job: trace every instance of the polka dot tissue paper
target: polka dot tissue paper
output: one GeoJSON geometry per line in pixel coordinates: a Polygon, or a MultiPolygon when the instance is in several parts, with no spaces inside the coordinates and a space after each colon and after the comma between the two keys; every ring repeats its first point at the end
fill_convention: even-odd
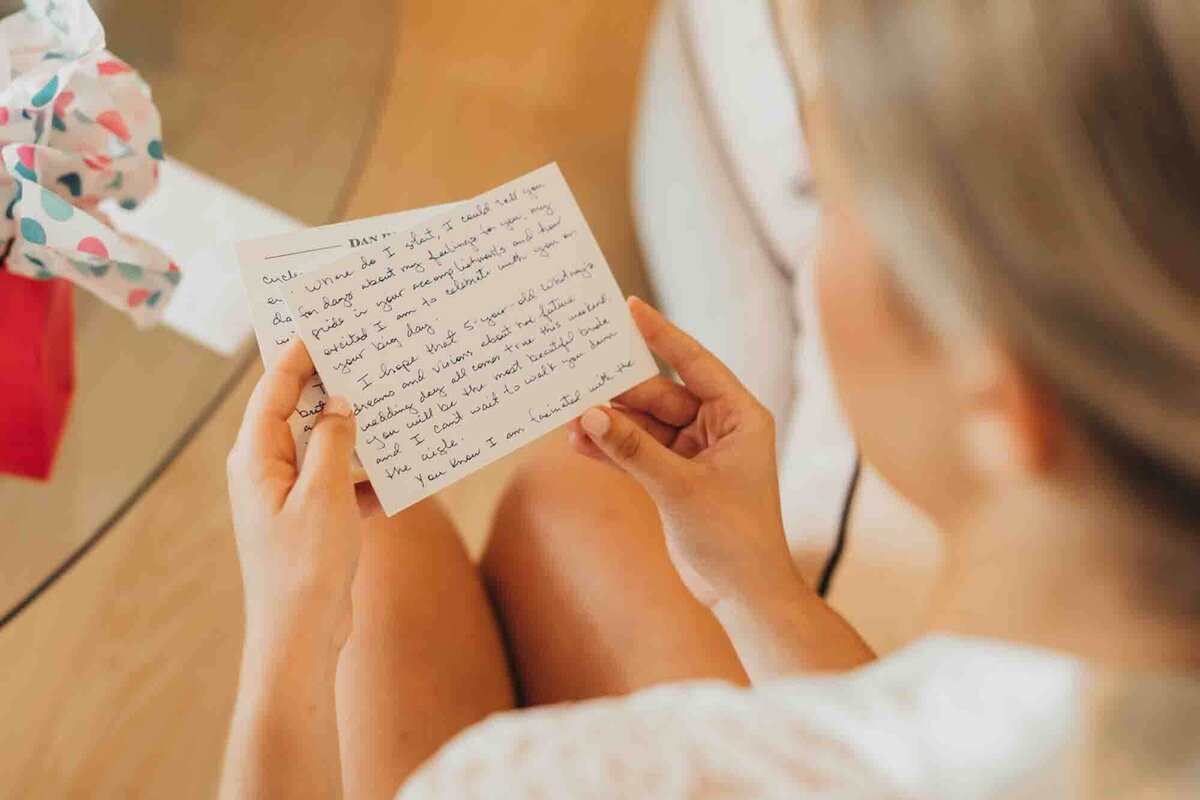
{"type": "Polygon", "coordinates": [[[98,205],[110,198],[130,210],[155,188],[163,155],[160,119],[147,85],[131,67],[105,49],[104,30],[87,0],[26,0],[25,10],[0,20],[0,197],[5,207],[0,232],[7,247],[6,268],[13,274],[39,279],[65,278],[128,314],[142,327],[155,321],[181,278],[178,267],[156,247],[115,231],[98,205]]]}

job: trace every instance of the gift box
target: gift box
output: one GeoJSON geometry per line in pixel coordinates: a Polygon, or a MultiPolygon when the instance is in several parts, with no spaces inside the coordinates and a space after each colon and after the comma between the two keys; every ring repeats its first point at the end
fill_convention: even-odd
{"type": "Polygon", "coordinates": [[[44,480],[49,477],[55,453],[62,435],[74,388],[74,313],[72,284],[62,279],[39,280],[17,275],[0,267],[0,318],[5,322],[0,328],[0,369],[5,389],[3,403],[0,407],[0,471],[44,480]]]}

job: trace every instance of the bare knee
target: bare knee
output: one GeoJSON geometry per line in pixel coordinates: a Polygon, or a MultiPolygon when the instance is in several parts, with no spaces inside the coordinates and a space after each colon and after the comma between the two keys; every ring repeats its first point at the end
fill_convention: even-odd
{"type": "Polygon", "coordinates": [[[420,599],[442,585],[467,586],[479,579],[456,528],[437,499],[429,498],[390,518],[381,513],[364,520],[362,550],[354,587],[355,615],[364,628],[376,624],[386,627],[393,625],[398,608],[407,616],[416,616],[428,605],[420,599]]]}
{"type": "Polygon", "coordinates": [[[656,508],[637,483],[610,466],[577,455],[560,440],[546,445],[515,474],[501,501],[482,570],[508,641],[510,657],[524,702],[536,704],[624,693],[665,681],[705,677],[745,679],[735,654],[713,616],[690,596],[670,562],[656,508]]]}
{"type": "Polygon", "coordinates": [[[557,433],[516,469],[500,499],[481,567],[489,582],[503,578],[506,571],[539,563],[559,561],[567,549],[577,554],[626,550],[629,542],[615,543],[615,536],[626,540],[632,537],[661,539],[656,508],[644,490],[633,480],[615,468],[575,453],[566,443],[565,437],[557,433]]]}
{"type": "Polygon", "coordinates": [[[447,512],[436,497],[429,497],[390,517],[378,512],[366,518],[363,525],[364,536],[368,538],[378,538],[395,543],[397,537],[418,535],[426,539],[433,537],[441,540],[458,539],[457,532],[447,512]]]}

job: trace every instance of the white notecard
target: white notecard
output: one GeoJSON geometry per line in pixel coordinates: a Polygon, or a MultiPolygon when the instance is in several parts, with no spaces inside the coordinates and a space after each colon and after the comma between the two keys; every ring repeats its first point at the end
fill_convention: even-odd
{"type": "MultiPolygon", "coordinates": [[[[453,204],[437,206],[350,221],[239,242],[235,247],[253,327],[264,363],[271,366],[295,333],[295,326],[279,289],[287,283],[350,252],[378,243],[411,225],[418,223],[450,208],[453,204]]],[[[312,419],[323,409],[326,394],[317,375],[302,394],[296,411],[288,421],[296,443],[298,464],[302,460],[311,432],[312,419]]]]}
{"type": "Polygon", "coordinates": [[[592,404],[605,401],[658,373],[654,362],[632,321],[619,289],[557,165],[551,164],[436,215],[385,240],[280,286],[326,387],[354,403],[357,427],[357,452],[386,513],[393,514],[572,419],[592,404]]]}

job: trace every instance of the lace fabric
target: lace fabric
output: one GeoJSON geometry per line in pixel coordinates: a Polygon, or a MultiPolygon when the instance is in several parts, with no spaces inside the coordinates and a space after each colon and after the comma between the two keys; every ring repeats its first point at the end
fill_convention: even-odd
{"type": "Polygon", "coordinates": [[[402,788],[400,800],[491,798],[618,798],[717,800],[736,798],[898,798],[1161,797],[1200,796],[1200,676],[1093,674],[1079,661],[1049,653],[990,642],[931,637],[858,671],[839,676],[790,678],[747,690],[712,682],[659,687],[624,698],[514,712],[491,718],[452,741],[402,788]]]}

